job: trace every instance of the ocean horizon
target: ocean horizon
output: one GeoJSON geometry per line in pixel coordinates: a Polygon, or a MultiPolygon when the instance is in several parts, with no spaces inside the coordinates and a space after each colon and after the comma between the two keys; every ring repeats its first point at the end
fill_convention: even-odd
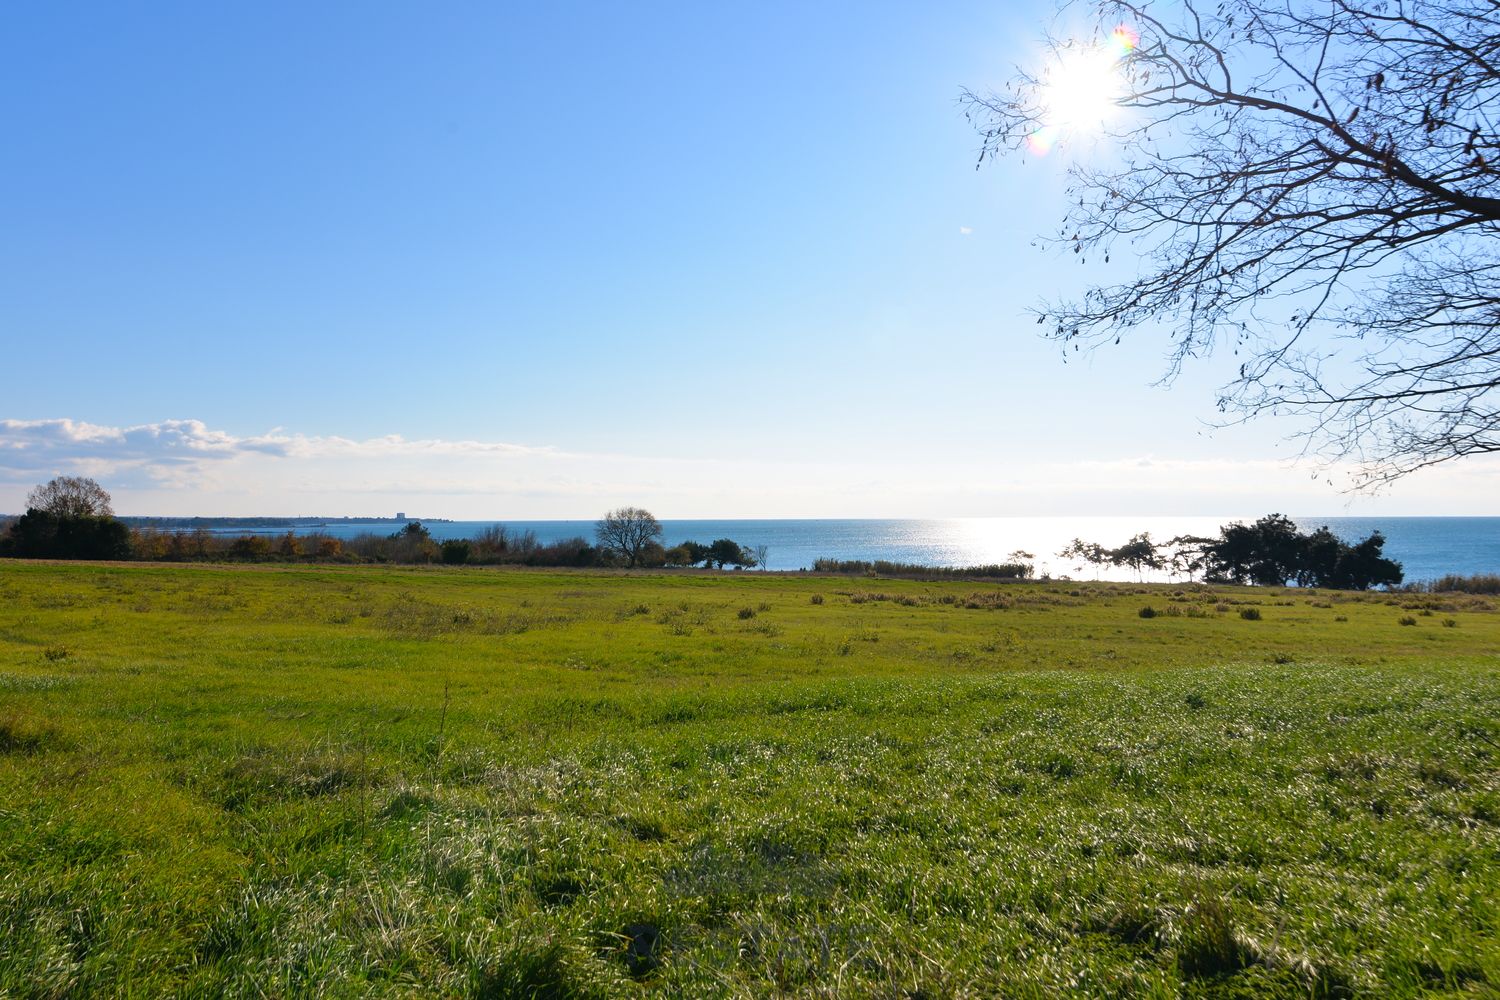
{"type": "MultiPolygon", "coordinates": [[[[1112,547],[1143,531],[1159,542],[1181,535],[1216,535],[1220,527],[1233,521],[1252,522],[1256,516],[1100,516],[912,519],[795,518],[662,519],[664,542],[668,547],[690,540],[706,543],[725,536],[748,547],[767,546],[769,570],[788,571],[810,569],[816,559],[883,560],[931,566],[968,566],[1005,562],[1017,550],[1030,553],[1040,575],[1081,579],[1135,579],[1131,571],[1080,566],[1056,555],[1074,537],[1112,547]]],[[[1430,580],[1444,575],[1500,572],[1500,516],[1419,517],[1292,516],[1304,532],[1325,525],[1347,541],[1356,541],[1378,530],[1386,537],[1385,555],[1402,563],[1407,582],[1430,580]]],[[[468,538],[497,523],[514,534],[530,532],[543,544],[574,537],[593,538],[595,520],[496,520],[424,521],[435,539],[468,538]]],[[[388,534],[400,529],[402,522],[391,520],[298,520],[296,524],[256,527],[231,526],[210,528],[216,532],[243,534],[321,533],[344,539],[371,532],[388,534]]]]}

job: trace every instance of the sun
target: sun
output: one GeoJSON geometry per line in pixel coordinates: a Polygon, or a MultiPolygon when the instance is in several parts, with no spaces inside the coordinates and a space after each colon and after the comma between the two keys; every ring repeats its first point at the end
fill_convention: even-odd
{"type": "Polygon", "coordinates": [[[1027,138],[1027,145],[1035,153],[1044,155],[1066,136],[1096,131],[1118,108],[1118,102],[1124,95],[1124,80],[1120,70],[1120,62],[1138,43],[1138,34],[1121,25],[1102,43],[1091,45],[1070,45],[1060,50],[1056,62],[1045,71],[1039,95],[1040,127],[1027,138]]]}

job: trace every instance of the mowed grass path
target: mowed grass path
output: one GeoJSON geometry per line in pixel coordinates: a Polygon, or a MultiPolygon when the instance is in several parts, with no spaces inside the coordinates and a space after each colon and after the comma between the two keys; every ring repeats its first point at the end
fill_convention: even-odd
{"type": "Polygon", "coordinates": [[[1009,996],[1486,996],[1500,988],[1500,612],[1486,599],[1077,584],[988,585],[743,574],[623,574],[437,569],[0,564],[0,996],[1009,996]]]}

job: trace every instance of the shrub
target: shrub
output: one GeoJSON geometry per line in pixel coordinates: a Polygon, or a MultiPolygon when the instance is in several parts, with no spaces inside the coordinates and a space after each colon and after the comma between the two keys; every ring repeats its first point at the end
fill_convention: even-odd
{"type": "Polygon", "coordinates": [[[823,573],[914,577],[920,579],[974,578],[1025,579],[1030,577],[1033,566],[1026,563],[991,564],[965,567],[938,567],[881,560],[841,560],[829,558],[819,558],[814,561],[813,571],[823,573]]]}
{"type": "Polygon", "coordinates": [[[746,620],[754,618],[756,614],[756,609],[749,607],[745,607],[738,610],[738,618],[742,620],[746,620]]]}
{"type": "Polygon", "coordinates": [[[1138,612],[1138,616],[1144,619],[1149,619],[1158,616],[1156,611],[1152,606],[1148,605],[1141,608],[1138,612]]]}
{"type": "Polygon", "coordinates": [[[441,561],[445,564],[454,565],[468,563],[472,549],[471,541],[464,539],[450,539],[442,542],[440,547],[441,561]]]}
{"type": "Polygon", "coordinates": [[[1436,592],[1457,592],[1473,594],[1500,595],[1500,574],[1481,574],[1466,576],[1453,575],[1449,574],[1434,581],[1426,588],[1436,592]]]}
{"type": "Polygon", "coordinates": [[[814,605],[820,605],[824,604],[824,596],[821,594],[815,594],[810,597],[810,603],[814,605]]]}
{"type": "Polygon", "coordinates": [[[1401,616],[1398,623],[1402,626],[1417,626],[1417,619],[1411,615],[1401,616]]]}
{"type": "Polygon", "coordinates": [[[1239,617],[1244,620],[1251,621],[1258,621],[1263,618],[1258,608],[1252,607],[1245,607],[1240,610],[1239,617]]]}
{"type": "Polygon", "coordinates": [[[252,560],[266,559],[271,553],[270,543],[264,537],[252,535],[244,535],[234,540],[229,547],[230,558],[252,560]]]}
{"type": "Polygon", "coordinates": [[[667,549],[663,552],[664,565],[685,567],[694,565],[699,559],[694,551],[684,544],[667,549]]]}

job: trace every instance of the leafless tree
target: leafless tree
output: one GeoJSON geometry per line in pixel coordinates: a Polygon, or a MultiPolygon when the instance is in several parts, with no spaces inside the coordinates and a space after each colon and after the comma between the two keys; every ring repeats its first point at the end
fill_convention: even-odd
{"type": "Polygon", "coordinates": [[[33,489],[28,495],[26,501],[28,510],[41,510],[58,517],[104,517],[113,516],[111,496],[92,478],[61,476],[33,489]]]}
{"type": "MultiPolygon", "coordinates": [[[[1228,0],[1205,10],[1190,1],[1161,5],[1109,2],[1091,6],[1095,39],[1053,41],[1053,55],[1066,59],[1116,35],[1122,86],[1119,111],[1104,123],[1102,140],[1115,150],[1107,167],[1074,162],[1066,218],[1052,241],[1102,267],[1114,256],[1140,262],[1139,272],[1038,310],[1038,320],[1064,349],[1116,343],[1134,327],[1158,327],[1171,339],[1167,382],[1190,360],[1229,347],[1242,359],[1236,375],[1219,393],[1218,406],[1228,422],[1270,413],[1301,415],[1305,451],[1327,460],[1359,463],[1354,486],[1372,489],[1421,467],[1500,449],[1500,142],[1500,0],[1228,0]]],[[[1003,94],[963,95],[966,112],[984,137],[979,161],[1022,151],[1046,124],[1046,76],[1022,72],[1003,94]]]]}
{"type": "Polygon", "coordinates": [[[618,554],[626,560],[628,566],[632,567],[636,565],[647,546],[661,538],[663,530],[658,520],[649,511],[634,507],[623,507],[609,512],[596,523],[596,538],[600,547],[618,554]]]}
{"type": "Polygon", "coordinates": [[[756,565],[763,571],[768,570],[768,562],[769,546],[765,544],[757,544],[753,549],[753,553],[756,565]]]}

